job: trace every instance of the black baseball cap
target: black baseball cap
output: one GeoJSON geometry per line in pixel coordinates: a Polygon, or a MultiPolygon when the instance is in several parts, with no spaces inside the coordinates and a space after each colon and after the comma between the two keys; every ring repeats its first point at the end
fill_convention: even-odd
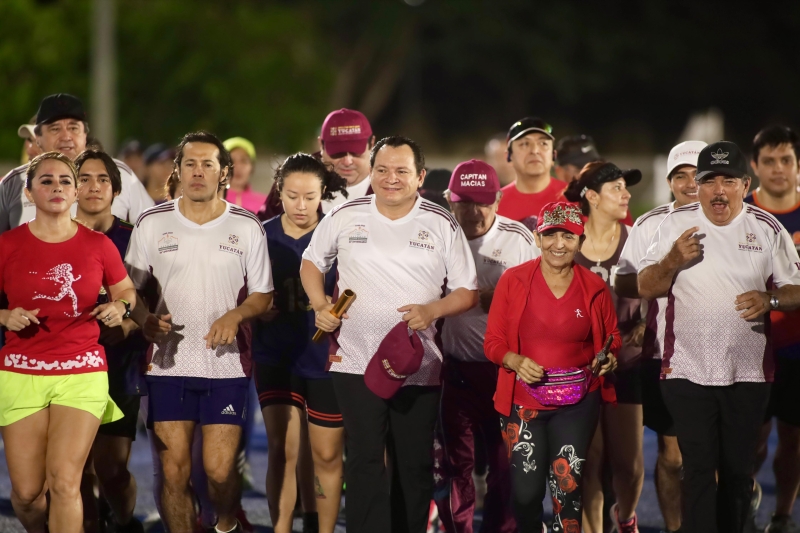
{"type": "Polygon", "coordinates": [[[582,172],[579,182],[580,194],[580,198],[584,197],[587,191],[595,187],[604,183],[615,181],[620,178],[625,179],[626,187],[630,187],[640,182],[642,178],[641,170],[635,169],[622,170],[613,163],[607,162],[594,171],[582,172]]]}
{"type": "Polygon", "coordinates": [[[735,143],[727,141],[719,141],[708,145],[699,152],[697,163],[697,172],[695,180],[700,181],[706,177],[713,177],[717,175],[724,175],[737,178],[743,178],[748,176],[748,161],[744,154],[735,143]]]}
{"type": "Polygon", "coordinates": [[[570,164],[582,169],[585,164],[601,159],[594,142],[590,136],[584,135],[578,135],[560,138],[556,147],[557,155],[556,159],[559,166],[570,164]]]}
{"type": "Polygon", "coordinates": [[[73,118],[82,121],[87,121],[86,114],[81,100],[74,96],[66,93],[58,93],[44,98],[41,102],[36,117],[36,125],[47,124],[59,119],[68,118],[73,118]]]}
{"type": "Polygon", "coordinates": [[[551,140],[555,140],[552,126],[550,125],[540,118],[536,117],[526,117],[514,123],[510,128],[507,135],[507,147],[512,142],[530,133],[536,132],[546,134],[551,140]]]}

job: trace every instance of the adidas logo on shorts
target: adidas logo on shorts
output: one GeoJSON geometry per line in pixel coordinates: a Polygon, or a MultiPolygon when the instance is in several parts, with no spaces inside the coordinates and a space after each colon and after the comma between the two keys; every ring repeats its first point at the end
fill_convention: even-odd
{"type": "Polygon", "coordinates": [[[230,404],[220,412],[222,413],[220,414],[227,415],[236,415],[236,413],[232,406],[232,404],[230,404]]]}

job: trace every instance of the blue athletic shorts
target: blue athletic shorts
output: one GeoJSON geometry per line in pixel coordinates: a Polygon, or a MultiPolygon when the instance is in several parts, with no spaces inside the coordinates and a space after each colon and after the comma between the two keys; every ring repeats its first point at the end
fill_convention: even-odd
{"type": "Polygon", "coordinates": [[[154,422],[180,421],[192,421],[202,425],[223,424],[244,426],[247,418],[247,410],[250,379],[245,377],[238,378],[216,379],[185,377],[157,376],[146,376],[149,406],[147,426],[152,428],[154,422]]]}

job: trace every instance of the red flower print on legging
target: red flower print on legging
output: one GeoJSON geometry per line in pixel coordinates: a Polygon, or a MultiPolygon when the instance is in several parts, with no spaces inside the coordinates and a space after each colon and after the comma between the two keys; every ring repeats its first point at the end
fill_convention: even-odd
{"type": "Polygon", "coordinates": [[[564,445],[551,465],[549,484],[553,502],[554,520],[552,528],[553,533],[580,533],[580,528],[578,520],[571,518],[562,518],[561,514],[567,507],[572,511],[580,512],[580,498],[576,498],[571,494],[576,492],[578,488],[578,482],[575,476],[581,476],[582,464],[585,460],[577,457],[572,445],[564,445]]]}
{"type": "Polygon", "coordinates": [[[510,460],[514,445],[518,442],[519,438],[519,433],[520,425],[513,423],[508,423],[502,436],[507,448],[508,457],[510,460]]]}

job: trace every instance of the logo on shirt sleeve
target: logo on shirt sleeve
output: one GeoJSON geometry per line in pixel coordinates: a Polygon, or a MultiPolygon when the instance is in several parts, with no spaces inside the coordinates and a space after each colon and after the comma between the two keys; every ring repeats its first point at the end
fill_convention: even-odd
{"type": "Polygon", "coordinates": [[[352,230],[348,234],[348,243],[357,243],[366,244],[368,240],[369,232],[364,224],[356,224],[352,230]]]}
{"type": "Polygon", "coordinates": [[[162,238],[158,242],[158,250],[160,254],[177,251],[178,249],[178,238],[174,236],[172,232],[167,232],[162,234],[162,238]]]}
{"type": "Polygon", "coordinates": [[[409,247],[426,250],[431,252],[435,250],[435,247],[433,242],[428,231],[424,230],[419,230],[417,237],[417,239],[411,239],[409,242],[409,247]]]}
{"type": "Polygon", "coordinates": [[[745,242],[739,242],[738,247],[739,251],[744,251],[762,253],[763,249],[761,245],[758,244],[756,236],[754,233],[747,233],[745,236],[745,242]]]}

